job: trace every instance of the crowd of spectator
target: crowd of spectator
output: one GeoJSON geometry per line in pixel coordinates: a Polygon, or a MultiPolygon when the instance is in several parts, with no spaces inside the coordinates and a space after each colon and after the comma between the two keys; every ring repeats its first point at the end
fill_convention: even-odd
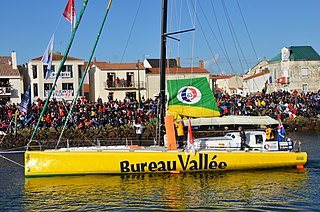
{"type": "Polygon", "coordinates": [[[231,96],[227,94],[223,95],[216,96],[217,103],[220,110],[220,115],[249,115],[253,116],[262,115],[267,115],[274,118],[279,119],[283,121],[286,118],[293,118],[297,116],[302,116],[307,118],[316,117],[320,114],[320,91],[317,92],[299,93],[296,91],[292,92],[292,93],[284,91],[279,91],[277,92],[273,92],[269,94],[257,92],[256,94],[252,95],[246,95],[245,97],[234,95],[231,96]]]}
{"type": "MultiPolygon", "coordinates": [[[[320,114],[320,91],[316,93],[303,93],[279,91],[268,94],[258,92],[253,95],[248,95],[244,96],[224,94],[216,95],[216,99],[220,112],[221,116],[228,115],[249,115],[253,116],[262,115],[267,115],[277,119],[293,118],[296,116],[302,116],[307,118],[316,117],[320,114]]],[[[77,100],[69,121],[67,125],[82,128],[110,125],[114,127],[133,123],[135,121],[144,123],[156,120],[158,99],[146,99],[143,97],[140,104],[136,99],[127,97],[122,100],[110,100],[104,103],[100,98],[95,102],[91,102],[82,97],[77,100]]],[[[26,122],[28,114],[19,111],[19,104],[0,104],[0,130],[6,131],[11,126],[15,123],[18,128],[26,128],[35,127],[44,105],[44,101],[39,99],[31,104],[31,108],[32,112],[30,121],[26,122]]],[[[69,110],[71,106],[71,102],[59,101],[52,99],[49,103],[47,109],[43,115],[39,127],[52,127],[56,129],[59,126],[63,126],[69,110]]]]}
{"type": "MultiPolygon", "coordinates": [[[[118,127],[122,125],[131,124],[134,120],[138,122],[146,122],[155,120],[157,105],[157,100],[141,98],[143,99],[140,105],[137,100],[127,97],[123,100],[119,100],[104,102],[103,103],[100,97],[96,102],[91,102],[81,96],[76,102],[68,122],[67,126],[75,126],[79,128],[93,127],[109,125],[114,127],[118,127]]],[[[10,124],[16,123],[18,128],[31,127],[35,127],[45,103],[43,100],[39,99],[31,104],[31,120],[27,122],[25,121],[28,117],[28,113],[19,112],[19,105],[17,104],[0,105],[0,127],[2,130],[6,130],[10,124]]],[[[38,127],[52,127],[56,129],[59,126],[63,126],[72,102],[60,101],[53,99],[49,103],[47,108],[41,119],[41,121],[38,127]]]]}

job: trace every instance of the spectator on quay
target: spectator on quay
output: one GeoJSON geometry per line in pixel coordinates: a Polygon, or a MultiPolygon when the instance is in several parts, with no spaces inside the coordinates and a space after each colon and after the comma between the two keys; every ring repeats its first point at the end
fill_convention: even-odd
{"type": "Polygon", "coordinates": [[[138,143],[138,144],[140,147],[142,143],[141,140],[142,134],[144,129],[143,124],[139,121],[135,121],[134,119],[133,123],[133,127],[135,128],[136,135],[136,139],[138,143]]]}
{"type": "MultiPolygon", "coordinates": [[[[267,115],[277,119],[293,118],[297,116],[302,116],[307,118],[318,117],[320,113],[320,91],[316,92],[300,93],[295,91],[291,93],[284,91],[268,93],[242,96],[223,94],[216,96],[217,103],[222,115],[267,115]]],[[[92,120],[93,117],[102,127],[108,124],[115,127],[123,126],[138,118],[141,122],[156,121],[156,115],[158,99],[143,99],[141,108],[138,110],[138,103],[136,99],[127,96],[123,100],[110,100],[104,103],[100,97],[96,102],[89,102],[84,97],[80,97],[76,102],[72,116],[72,120],[68,126],[79,125],[82,119],[84,125],[84,119],[92,120]]],[[[56,99],[54,99],[49,102],[47,110],[44,116],[41,120],[39,127],[51,127],[54,121],[54,126],[63,126],[66,115],[71,106],[68,102],[64,104],[56,99]],[[59,119],[56,122],[55,118],[59,119]]],[[[38,99],[32,106],[32,113],[33,111],[32,121],[25,123],[25,114],[17,114],[17,126],[21,128],[34,126],[43,108],[44,104],[43,100],[38,99]]],[[[4,102],[0,106],[0,122],[10,123],[13,118],[16,111],[18,110],[19,104],[12,104],[4,102]]],[[[94,127],[92,123],[87,127],[94,127]]]]}

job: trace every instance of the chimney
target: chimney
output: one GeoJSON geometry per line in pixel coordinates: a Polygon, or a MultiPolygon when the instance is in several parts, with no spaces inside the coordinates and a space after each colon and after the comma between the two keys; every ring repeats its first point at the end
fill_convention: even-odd
{"type": "Polygon", "coordinates": [[[12,67],[13,69],[17,69],[17,65],[16,52],[14,51],[13,50],[11,54],[12,62],[12,67]]]}
{"type": "Polygon", "coordinates": [[[177,67],[181,68],[179,67],[181,67],[180,61],[180,57],[177,57],[177,67]]]}
{"type": "Polygon", "coordinates": [[[94,57],[94,64],[96,64],[97,60],[96,61],[96,57],[94,57]]]}
{"type": "Polygon", "coordinates": [[[203,60],[199,60],[199,68],[204,69],[204,61],[203,60]]]}

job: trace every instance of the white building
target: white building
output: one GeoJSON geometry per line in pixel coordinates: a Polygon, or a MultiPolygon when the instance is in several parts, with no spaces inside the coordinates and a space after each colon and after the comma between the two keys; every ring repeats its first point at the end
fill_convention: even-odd
{"type": "Polygon", "coordinates": [[[224,94],[227,93],[232,95],[237,94],[242,94],[243,92],[243,80],[242,76],[232,75],[227,75],[225,76],[211,76],[211,78],[213,86],[215,93],[220,93],[224,94]]]}
{"type": "MultiPolygon", "coordinates": [[[[52,72],[48,79],[45,79],[47,65],[43,64],[41,61],[42,57],[38,57],[33,59],[27,63],[27,68],[25,71],[25,90],[31,84],[31,99],[35,100],[39,98],[43,99],[47,98],[49,91],[53,85],[54,81],[60,65],[60,63],[63,57],[60,53],[53,53],[52,72]]],[[[77,91],[82,74],[83,69],[84,61],[83,59],[76,58],[68,56],[61,70],[59,79],[58,79],[56,88],[54,90],[51,97],[59,100],[63,99],[72,101],[77,91]]],[[[83,95],[83,90],[82,88],[80,95],[83,95]]]]}
{"type": "MultiPolygon", "coordinates": [[[[96,101],[99,97],[104,101],[108,101],[108,98],[115,100],[116,99],[121,100],[128,96],[138,99],[140,90],[140,97],[153,98],[160,93],[160,76],[159,59],[151,59],[147,64],[146,59],[143,64],[140,62],[138,67],[136,63],[118,63],[94,62],[91,66],[89,78],[90,90],[90,101],[96,101]]],[[[186,68],[177,67],[177,62],[173,59],[169,60],[172,67],[166,69],[166,80],[191,78],[202,77],[206,77],[209,82],[210,73],[205,69],[200,67],[186,68]]]]}
{"type": "Polygon", "coordinates": [[[259,91],[260,92],[262,92],[262,89],[265,89],[267,93],[268,92],[269,92],[272,85],[272,81],[270,81],[270,75],[269,71],[265,71],[267,72],[259,72],[259,73],[248,76],[243,79],[243,88],[244,94],[253,94],[259,91]]]}
{"type": "MultiPolygon", "coordinates": [[[[199,60],[199,67],[180,67],[180,58],[175,59],[167,59],[167,64],[165,72],[166,72],[166,80],[185,79],[191,78],[206,77],[209,83],[210,81],[210,73],[204,68],[204,64],[203,60],[199,60]]],[[[145,59],[144,64],[146,72],[146,95],[148,98],[152,98],[160,93],[160,59],[145,59]]],[[[168,92],[167,87],[165,92],[168,92]]]]}
{"type": "Polygon", "coordinates": [[[21,101],[21,95],[23,92],[23,82],[20,75],[17,65],[16,52],[12,51],[11,56],[0,56],[0,96],[1,104],[10,103],[20,103],[21,101]]]}
{"type": "Polygon", "coordinates": [[[140,95],[146,97],[146,79],[145,70],[142,63],[133,63],[116,63],[98,62],[94,62],[91,67],[89,76],[89,80],[90,92],[89,97],[90,101],[96,101],[100,97],[104,101],[108,101],[110,97],[110,99],[115,100],[115,99],[122,100],[127,96],[138,99],[139,93],[140,90],[140,95]]]}
{"type": "MultiPolygon", "coordinates": [[[[206,77],[209,83],[210,79],[210,74],[206,69],[198,67],[177,67],[175,68],[167,68],[166,71],[166,80],[184,79],[193,78],[206,77]]],[[[146,89],[147,91],[146,96],[152,98],[156,95],[158,95],[160,91],[160,68],[147,68],[146,71],[146,81],[147,85],[146,89]]],[[[167,93],[167,89],[166,87],[166,91],[167,93]]]]}

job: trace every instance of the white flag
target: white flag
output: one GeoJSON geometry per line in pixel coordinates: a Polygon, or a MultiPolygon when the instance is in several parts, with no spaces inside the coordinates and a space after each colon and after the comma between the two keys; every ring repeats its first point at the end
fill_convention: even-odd
{"type": "Polygon", "coordinates": [[[51,68],[52,64],[53,51],[54,39],[54,34],[53,34],[45,51],[41,60],[41,62],[45,63],[46,65],[47,63],[47,67],[45,79],[48,79],[50,76],[52,72],[51,68]]]}

